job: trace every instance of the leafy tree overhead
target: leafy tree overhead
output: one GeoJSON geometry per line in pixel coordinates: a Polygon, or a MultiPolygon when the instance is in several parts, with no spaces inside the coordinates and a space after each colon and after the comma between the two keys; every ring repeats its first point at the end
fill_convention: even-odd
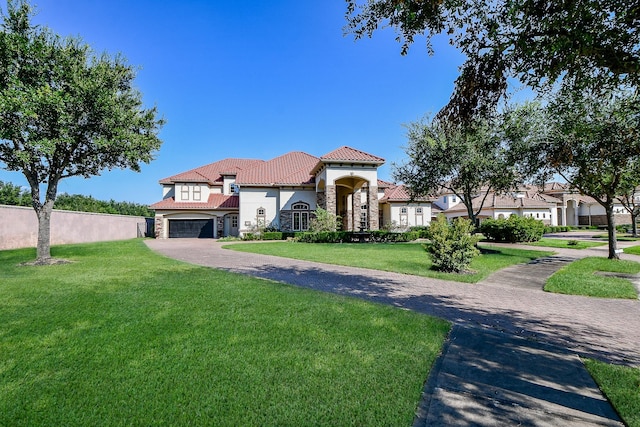
{"type": "Polygon", "coordinates": [[[135,71],[121,56],[97,55],[78,38],[62,38],[48,29],[31,23],[32,9],[26,0],[9,0],[0,27],[0,166],[8,170],[22,172],[30,185],[32,205],[38,217],[37,263],[47,263],[50,259],[50,217],[60,180],[75,176],[88,177],[102,173],[105,169],[126,168],[139,172],[141,163],[149,163],[162,143],[157,135],[164,121],[157,117],[156,108],[144,109],[140,93],[133,86],[135,71]]]}
{"type": "Polygon", "coordinates": [[[470,126],[452,126],[437,118],[430,120],[422,120],[408,125],[408,144],[406,148],[408,160],[402,165],[393,164],[393,176],[395,180],[404,182],[409,188],[413,196],[423,196],[434,195],[443,190],[455,194],[466,207],[468,217],[475,225],[477,216],[480,212],[488,195],[493,192],[504,192],[514,187],[518,181],[518,177],[504,148],[501,122],[499,118],[478,120],[470,126]],[[481,203],[472,203],[478,197],[481,203]]]}
{"type": "Polygon", "coordinates": [[[453,44],[467,57],[449,103],[439,114],[453,120],[465,121],[491,111],[507,90],[509,77],[513,77],[534,88],[549,87],[561,80],[572,88],[600,85],[603,81],[636,85],[640,80],[640,5],[637,0],[516,0],[380,0],[347,0],[347,30],[359,38],[372,35],[378,29],[387,26],[395,29],[404,55],[417,36],[426,36],[429,52],[433,53],[431,41],[434,36],[446,33],[453,44]]]}
{"type": "Polygon", "coordinates": [[[541,114],[528,106],[522,110],[528,113],[531,122],[536,123],[529,128],[537,130],[539,143],[532,143],[513,149],[520,152],[527,175],[536,170],[540,182],[556,174],[564,178],[572,187],[581,193],[592,197],[605,209],[608,223],[609,257],[618,259],[614,211],[614,206],[619,196],[632,193],[640,183],[640,98],[636,92],[603,89],[598,91],[591,90],[559,92],[544,109],[541,114]]]}

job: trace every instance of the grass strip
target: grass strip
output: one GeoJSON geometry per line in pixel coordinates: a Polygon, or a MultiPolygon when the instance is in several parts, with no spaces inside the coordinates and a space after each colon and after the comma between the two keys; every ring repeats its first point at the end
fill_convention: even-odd
{"type": "Polygon", "coordinates": [[[635,246],[629,247],[623,249],[624,253],[636,255],[640,255],[640,244],[639,246],[635,246]]]}
{"type": "Polygon", "coordinates": [[[577,249],[584,249],[592,247],[602,246],[607,245],[607,242],[599,242],[565,239],[547,238],[543,238],[536,242],[529,242],[525,245],[556,248],[577,249]],[[574,244],[569,244],[569,242],[574,242],[574,244]]]}
{"type": "Polygon", "coordinates": [[[640,427],[640,368],[609,364],[591,359],[586,359],[584,362],[589,372],[606,396],[616,409],[623,420],[628,427],[640,427]]]}
{"type": "Polygon", "coordinates": [[[41,267],[17,266],[35,257],[35,250],[0,251],[0,425],[24,426],[43,425],[221,425],[410,425],[426,377],[450,326],[444,321],[404,310],[177,262],[150,252],[141,240],[128,241],[52,247],[53,256],[72,260],[70,264],[41,267]]]}
{"type": "Polygon", "coordinates": [[[548,279],[544,289],[550,292],[606,298],[617,298],[636,299],[638,295],[635,288],[629,279],[599,275],[597,272],[608,272],[628,274],[637,274],[640,270],[640,263],[624,260],[611,260],[606,258],[588,257],[571,263],[555,273],[548,279]]]}
{"type": "Polygon", "coordinates": [[[527,262],[544,256],[551,255],[552,252],[499,247],[488,245],[482,245],[482,255],[478,257],[471,263],[470,268],[475,272],[471,274],[443,273],[432,269],[432,265],[429,255],[421,243],[388,243],[366,244],[352,243],[323,244],[288,242],[265,242],[263,243],[246,243],[226,245],[222,248],[246,252],[264,254],[296,259],[394,272],[469,283],[475,283],[487,277],[492,273],[510,265],[527,262]]]}

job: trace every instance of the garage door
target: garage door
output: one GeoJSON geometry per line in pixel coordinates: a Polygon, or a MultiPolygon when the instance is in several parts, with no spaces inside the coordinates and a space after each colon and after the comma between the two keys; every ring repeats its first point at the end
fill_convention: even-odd
{"type": "Polygon", "coordinates": [[[169,238],[213,238],[213,219],[207,220],[169,220],[169,238]]]}

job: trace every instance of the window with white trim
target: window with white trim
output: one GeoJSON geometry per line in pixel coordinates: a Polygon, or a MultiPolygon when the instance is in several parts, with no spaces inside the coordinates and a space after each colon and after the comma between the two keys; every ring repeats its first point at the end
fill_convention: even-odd
{"type": "Polygon", "coordinates": [[[264,226],[266,226],[266,209],[262,207],[261,207],[256,210],[256,216],[257,224],[259,227],[264,226]]]}
{"type": "Polygon", "coordinates": [[[186,201],[189,200],[189,188],[187,184],[185,184],[181,186],[181,199],[182,201],[186,201]]]}
{"type": "Polygon", "coordinates": [[[400,213],[403,214],[407,214],[408,210],[407,207],[401,207],[400,213]]]}
{"type": "Polygon", "coordinates": [[[201,199],[201,189],[200,185],[195,185],[193,189],[193,200],[196,201],[200,201],[201,199]]]}
{"type": "Polygon", "coordinates": [[[417,207],[416,210],[416,214],[423,214],[423,208],[421,207],[417,207]]]}
{"type": "Polygon", "coordinates": [[[293,231],[307,231],[309,228],[309,205],[303,202],[299,202],[292,205],[292,227],[293,231]]]}

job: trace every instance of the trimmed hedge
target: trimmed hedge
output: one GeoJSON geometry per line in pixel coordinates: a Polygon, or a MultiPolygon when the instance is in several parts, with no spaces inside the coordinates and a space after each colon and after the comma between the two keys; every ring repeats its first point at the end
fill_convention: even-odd
{"type": "Polygon", "coordinates": [[[295,241],[306,243],[338,243],[359,242],[368,236],[368,241],[377,243],[396,242],[408,242],[418,239],[418,233],[410,231],[408,232],[394,232],[379,230],[380,231],[363,232],[365,233],[340,231],[332,232],[306,232],[296,235],[295,241]]]}
{"type": "Polygon", "coordinates": [[[545,226],[544,230],[544,234],[552,233],[565,232],[571,231],[571,230],[575,228],[568,226],[545,226]]]}
{"type": "Polygon", "coordinates": [[[510,243],[539,241],[542,237],[545,228],[543,222],[530,217],[523,217],[516,215],[512,215],[507,219],[488,219],[482,222],[480,226],[480,232],[484,234],[488,239],[498,242],[510,242],[510,243]]]}

